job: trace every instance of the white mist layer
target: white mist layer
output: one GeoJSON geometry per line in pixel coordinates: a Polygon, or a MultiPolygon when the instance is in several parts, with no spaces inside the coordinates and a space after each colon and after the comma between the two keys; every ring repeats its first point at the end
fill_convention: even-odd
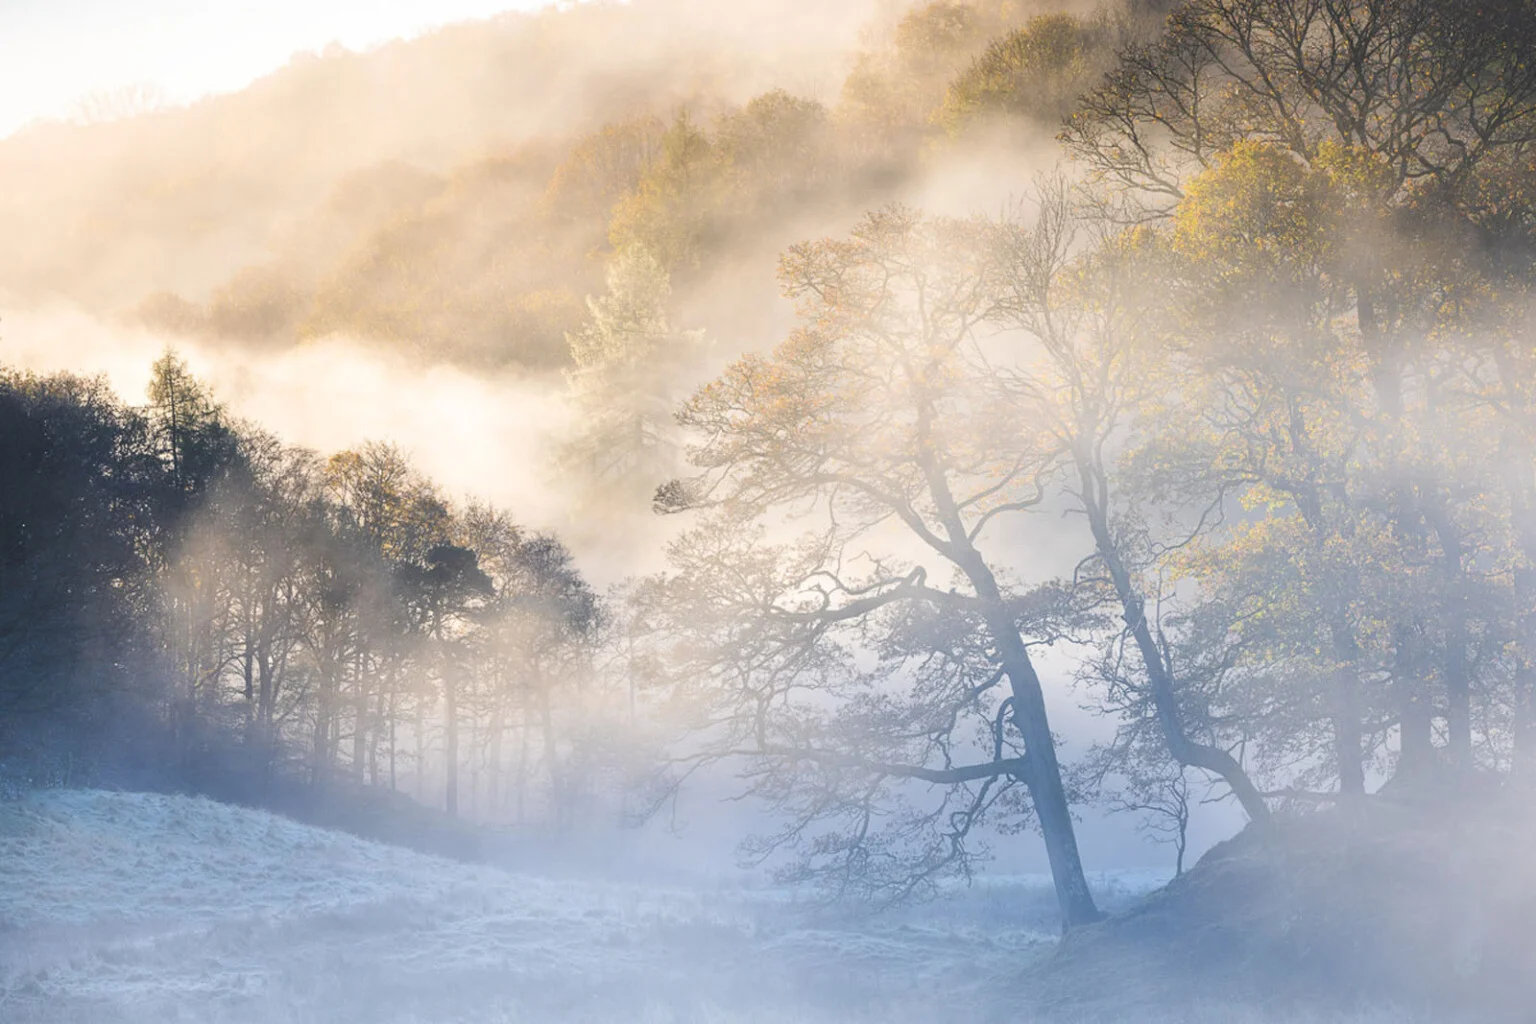
{"type": "MultiPolygon", "coordinates": [[[[174,347],[231,413],[291,443],[329,454],[375,439],[395,443],[453,499],[474,498],[502,505],[528,527],[571,533],[568,509],[554,480],[552,452],[571,415],[562,378],[477,373],[447,364],[423,365],[402,356],[339,338],[278,350],[257,350],[168,336],[132,326],[108,324],[76,309],[7,310],[0,321],[0,364],[46,374],[66,371],[88,376],[102,375],[127,404],[143,403],[152,363],[168,345],[174,347]]],[[[610,564],[617,552],[604,550],[610,564]]]]}

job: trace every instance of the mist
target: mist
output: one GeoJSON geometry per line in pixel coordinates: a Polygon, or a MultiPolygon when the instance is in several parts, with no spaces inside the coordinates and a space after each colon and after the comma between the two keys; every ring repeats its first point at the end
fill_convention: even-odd
{"type": "MultiPolygon", "coordinates": [[[[1535,20],[1520,4],[932,0],[791,1],[594,0],[504,11],[402,34],[397,14],[315,12],[343,40],[174,86],[81,87],[67,117],[40,90],[34,120],[0,140],[0,878],[0,1015],[24,1021],[934,1020],[1355,1022],[1525,1019],[1536,878],[1525,863],[1536,735],[1536,402],[1533,371],[1535,20]]],[[[166,80],[234,51],[210,36],[166,80]]],[[[81,53],[128,40],[70,27],[81,53]]]]}

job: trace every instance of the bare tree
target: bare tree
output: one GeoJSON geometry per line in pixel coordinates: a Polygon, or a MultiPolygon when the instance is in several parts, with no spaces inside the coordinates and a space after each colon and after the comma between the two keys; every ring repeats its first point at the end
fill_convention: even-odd
{"type": "Polygon", "coordinates": [[[812,860],[828,857],[842,865],[841,878],[891,868],[925,877],[966,861],[964,841],[974,824],[1002,798],[1019,804],[1021,787],[1044,836],[1065,926],[1078,926],[1099,916],[1081,868],[1066,788],[1031,647],[1056,637],[1072,614],[1057,589],[1019,587],[997,537],[1006,521],[1039,505],[1053,446],[1011,424],[983,328],[995,284],[977,223],[928,220],[895,207],[870,216],[847,238],[797,246],[781,262],[784,287],[800,304],[802,326],[769,357],[748,356],[694,396],[680,417],[702,439],[690,454],[700,477],[665,488],[657,500],[665,510],[712,509],[717,520],[674,549],[683,582],[740,614],[722,619],[697,600],[688,605],[696,626],[712,633],[705,661],[723,731],[799,821],[781,840],[802,841],[811,822],[833,818],[843,828],[810,844],[812,860]],[[884,808],[897,779],[924,781],[943,788],[932,804],[903,815],[884,808]],[[798,546],[763,545],[755,527],[791,528],[810,523],[813,532],[798,546]],[[902,846],[935,826],[941,836],[913,861],[904,860],[902,846]],[[859,647],[879,652],[881,666],[865,669],[854,652],[859,647]],[[794,776],[792,766],[814,767],[814,781],[794,776]],[[900,681],[911,686],[904,697],[888,691],[900,681]]]}
{"type": "MultiPolygon", "coordinates": [[[[1023,357],[1009,379],[1020,403],[1020,419],[1046,423],[1066,460],[1066,495],[1092,535],[1093,553],[1080,568],[1080,582],[1102,584],[1118,606],[1124,629],[1121,637],[1132,649],[1141,680],[1133,682],[1117,669],[1108,679],[1144,696],[1123,709],[1131,712],[1138,703],[1154,715],[1171,759],[1222,778],[1253,821],[1268,821],[1268,805],[1233,752],[1242,736],[1222,735],[1213,718],[1194,709],[1210,707],[1209,693],[1191,703],[1180,690],[1194,690],[1199,677],[1179,679],[1173,653],[1160,627],[1149,619],[1145,591],[1147,570],[1156,570],[1160,553],[1188,541],[1188,534],[1158,541],[1121,494],[1116,453],[1123,450],[1149,396],[1144,385],[1145,366],[1132,324],[1139,303],[1134,274],[1111,233],[1094,234],[1074,210],[1068,182],[1057,176],[1041,180],[1034,215],[1009,217],[999,223],[995,241],[1002,274],[994,319],[1021,332],[1037,347],[1039,358],[1023,357]]],[[[1198,534],[1208,519],[1203,513],[1191,528],[1198,534]]]]}

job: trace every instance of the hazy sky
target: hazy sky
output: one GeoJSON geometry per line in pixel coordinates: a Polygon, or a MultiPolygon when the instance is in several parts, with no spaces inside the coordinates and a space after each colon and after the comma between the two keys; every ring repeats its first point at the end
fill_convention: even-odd
{"type": "Polygon", "coordinates": [[[36,118],[67,116],[87,94],[142,84],[154,85],[171,101],[184,102],[211,92],[234,90],[286,63],[294,52],[320,49],[333,41],[355,50],[446,23],[495,14],[503,10],[548,7],[550,0],[183,0],[0,0],[0,137],[36,118]]]}

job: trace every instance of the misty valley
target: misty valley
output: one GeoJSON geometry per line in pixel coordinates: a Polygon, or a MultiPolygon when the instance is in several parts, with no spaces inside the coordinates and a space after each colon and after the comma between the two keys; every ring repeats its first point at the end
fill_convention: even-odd
{"type": "MultiPolygon", "coordinates": [[[[1536,121],[1536,9],[1524,0],[792,0],[528,0],[492,16],[456,0],[426,18],[466,18],[366,46],[302,49],[239,87],[99,89],[0,138],[0,1017],[16,1022],[932,1022],[1279,1024],[1529,1021],[1536,1017],[1536,121]]],[[[269,20],[288,29],[395,24],[340,1],[269,20]]],[[[85,47],[89,35],[0,12],[22,46],[85,47]]],[[[234,55],[235,30],[199,44],[234,55]]]]}

